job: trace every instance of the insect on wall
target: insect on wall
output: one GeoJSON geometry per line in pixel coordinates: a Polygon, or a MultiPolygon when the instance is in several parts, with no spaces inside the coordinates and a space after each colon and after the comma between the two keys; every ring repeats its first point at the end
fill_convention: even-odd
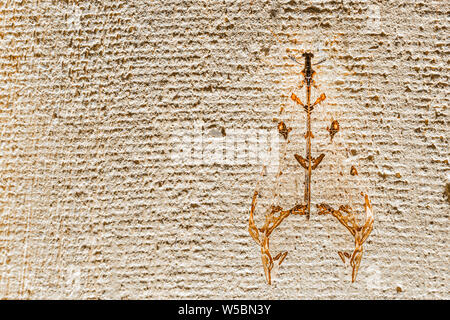
{"type": "MultiPolygon", "coordinates": [[[[270,245],[272,239],[277,236],[277,232],[282,230],[282,225],[289,224],[289,217],[296,215],[305,217],[305,223],[309,220],[311,214],[331,217],[347,231],[353,239],[352,251],[347,248],[337,249],[337,257],[350,266],[352,271],[352,283],[356,280],[363,254],[363,246],[372,231],[374,219],[372,206],[367,191],[360,191],[361,184],[357,168],[346,160],[342,160],[341,164],[337,166],[342,168],[337,174],[343,177],[340,181],[350,184],[350,188],[344,185],[341,189],[352,191],[345,193],[350,196],[330,199],[325,195],[313,205],[315,199],[312,187],[316,170],[328,156],[330,150],[320,150],[314,141],[317,130],[321,130],[329,135],[329,143],[332,147],[334,137],[342,131],[339,119],[332,119],[329,125],[325,128],[318,128],[313,125],[313,113],[320,113],[327,95],[317,87],[315,67],[324,60],[314,61],[314,52],[287,50],[287,57],[294,63],[293,67],[301,66],[298,83],[290,94],[290,99],[296,112],[304,115],[302,122],[303,128],[284,116],[285,107],[281,106],[276,126],[281,140],[279,163],[275,170],[271,168],[272,177],[268,173],[267,167],[263,167],[260,179],[252,195],[248,230],[252,238],[261,249],[261,259],[266,280],[269,285],[272,281],[272,271],[275,265],[280,266],[288,257],[288,251],[285,247],[274,251],[270,245]],[[292,139],[296,139],[295,146],[299,146],[302,139],[305,147],[296,151],[289,147],[292,139]],[[355,191],[359,193],[360,209],[356,204],[355,191]],[[261,223],[256,222],[262,213],[264,217],[261,223]],[[362,221],[360,216],[362,211],[362,221]]],[[[338,157],[332,157],[330,161],[338,160],[338,157]]],[[[278,41],[278,37],[272,32],[278,41]]]]}

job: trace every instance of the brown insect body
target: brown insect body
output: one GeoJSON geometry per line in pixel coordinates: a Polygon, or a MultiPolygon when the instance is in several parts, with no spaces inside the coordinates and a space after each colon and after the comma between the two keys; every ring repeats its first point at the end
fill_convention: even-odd
{"type": "MultiPolygon", "coordinates": [[[[314,56],[311,52],[306,52],[302,55],[305,59],[305,66],[301,73],[305,79],[300,83],[300,88],[306,84],[306,104],[302,104],[300,99],[292,92],[291,99],[303,107],[306,113],[306,132],[305,136],[306,140],[306,151],[305,158],[303,158],[297,154],[294,155],[296,159],[306,171],[305,172],[305,179],[304,200],[306,204],[306,214],[307,218],[309,220],[311,203],[311,180],[312,170],[316,169],[324,157],[324,153],[314,159],[311,155],[311,140],[314,136],[311,129],[311,113],[316,105],[326,99],[325,94],[321,94],[314,104],[311,103],[311,86],[315,85],[313,78],[316,72],[312,68],[311,60],[314,56]]],[[[295,58],[290,58],[295,61],[295,58]]]]}

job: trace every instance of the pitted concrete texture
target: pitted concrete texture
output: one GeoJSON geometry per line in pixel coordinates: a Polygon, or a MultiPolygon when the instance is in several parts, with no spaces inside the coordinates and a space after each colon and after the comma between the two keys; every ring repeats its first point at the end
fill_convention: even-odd
{"type": "Polygon", "coordinates": [[[92,299],[240,298],[251,299],[421,299],[449,299],[449,77],[449,1],[347,1],[284,0],[274,1],[170,1],[13,1],[0,1],[0,94],[0,297],[7,299],[92,299]],[[287,206],[303,199],[304,172],[293,157],[294,152],[304,155],[305,112],[289,99],[292,91],[304,100],[304,89],[297,89],[302,67],[287,58],[287,48],[303,63],[300,50],[313,51],[317,71],[313,100],[323,91],[328,98],[312,112],[313,156],[326,153],[323,163],[313,172],[311,220],[292,215],[271,236],[271,249],[283,248],[290,252],[283,263],[273,271],[273,285],[265,284],[259,249],[247,232],[251,198],[258,185],[263,190],[255,217],[260,227],[268,204],[287,206]],[[351,202],[361,212],[360,190],[369,193],[375,213],[374,230],[367,240],[357,281],[351,284],[351,269],[340,261],[337,250],[351,251],[354,243],[350,233],[331,216],[318,216],[314,205],[324,202],[334,206],[351,202]],[[262,163],[258,158],[271,142],[260,137],[275,130],[280,118],[292,129],[288,142],[275,145],[280,166],[273,164],[266,176],[260,179],[262,163]],[[326,128],[336,118],[342,127],[331,144],[326,128]],[[357,168],[359,176],[349,176],[351,164],[357,168]],[[271,173],[284,170],[277,183],[271,173]]]}

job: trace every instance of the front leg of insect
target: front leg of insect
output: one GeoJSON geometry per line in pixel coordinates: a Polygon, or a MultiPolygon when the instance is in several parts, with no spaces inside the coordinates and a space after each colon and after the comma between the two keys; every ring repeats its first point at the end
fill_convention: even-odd
{"type": "Polygon", "coordinates": [[[301,101],[300,98],[298,98],[293,92],[291,95],[291,99],[295,102],[302,107],[306,107],[305,106],[301,101]]]}

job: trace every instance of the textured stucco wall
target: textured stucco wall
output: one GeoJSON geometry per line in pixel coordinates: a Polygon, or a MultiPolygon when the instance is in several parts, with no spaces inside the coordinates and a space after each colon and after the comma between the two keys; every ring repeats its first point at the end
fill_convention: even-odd
{"type": "MultiPolygon", "coordinates": [[[[448,33],[450,6],[448,1],[310,1],[108,1],[0,1],[0,298],[265,298],[269,299],[328,298],[449,298],[449,146],[448,33]],[[350,269],[343,266],[336,250],[353,248],[351,235],[331,217],[312,215],[307,223],[303,217],[291,217],[274,232],[273,247],[281,246],[290,252],[280,269],[275,270],[273,286],[265,285],[259,249],[247,233],[250,199],[259,180],[262,162],[251,157],[257,152],[252,134],[274,131],[280,106],[286,107],[282,119],[292,128],[290,142],[280,152],[280,163],[283,167],[281,205],[302,199],[304,173],[291,157],[294,152],[304,153],[304,114],[288,97],[298,83],[300,68],[286,59],[286,48],[313,51],[317,57],[327,58],[317,73],[318,92],[326,92],[327,100],[313,112],[314,154],[325,152],[327,157],[313,175],[313,203],[361,202],[356,196],[361,189],[369,192],[375,211],[374,231],[369,237],[356,284],[350,283],[350,269]],[[341,130],[330,144],[325,128],[333,118],[340,120],[341,130]],[[237,153],[231,158],[212,153],[232,140],[229,150],[237,153]],[[177,143],[182,136],[188,142],[204,134],[188,151],[177,143]],[[353,163],[360,173],[355,182],[347,173],[353,163]],[[281,45],[269,31],[276,33],[281,45]]],[[[270,189],[273,183],[267,176],[259,182],[262,189],[270,189]]],[[[260,207],[256,215],[259,226],[265,209],[260,207]]]]}

